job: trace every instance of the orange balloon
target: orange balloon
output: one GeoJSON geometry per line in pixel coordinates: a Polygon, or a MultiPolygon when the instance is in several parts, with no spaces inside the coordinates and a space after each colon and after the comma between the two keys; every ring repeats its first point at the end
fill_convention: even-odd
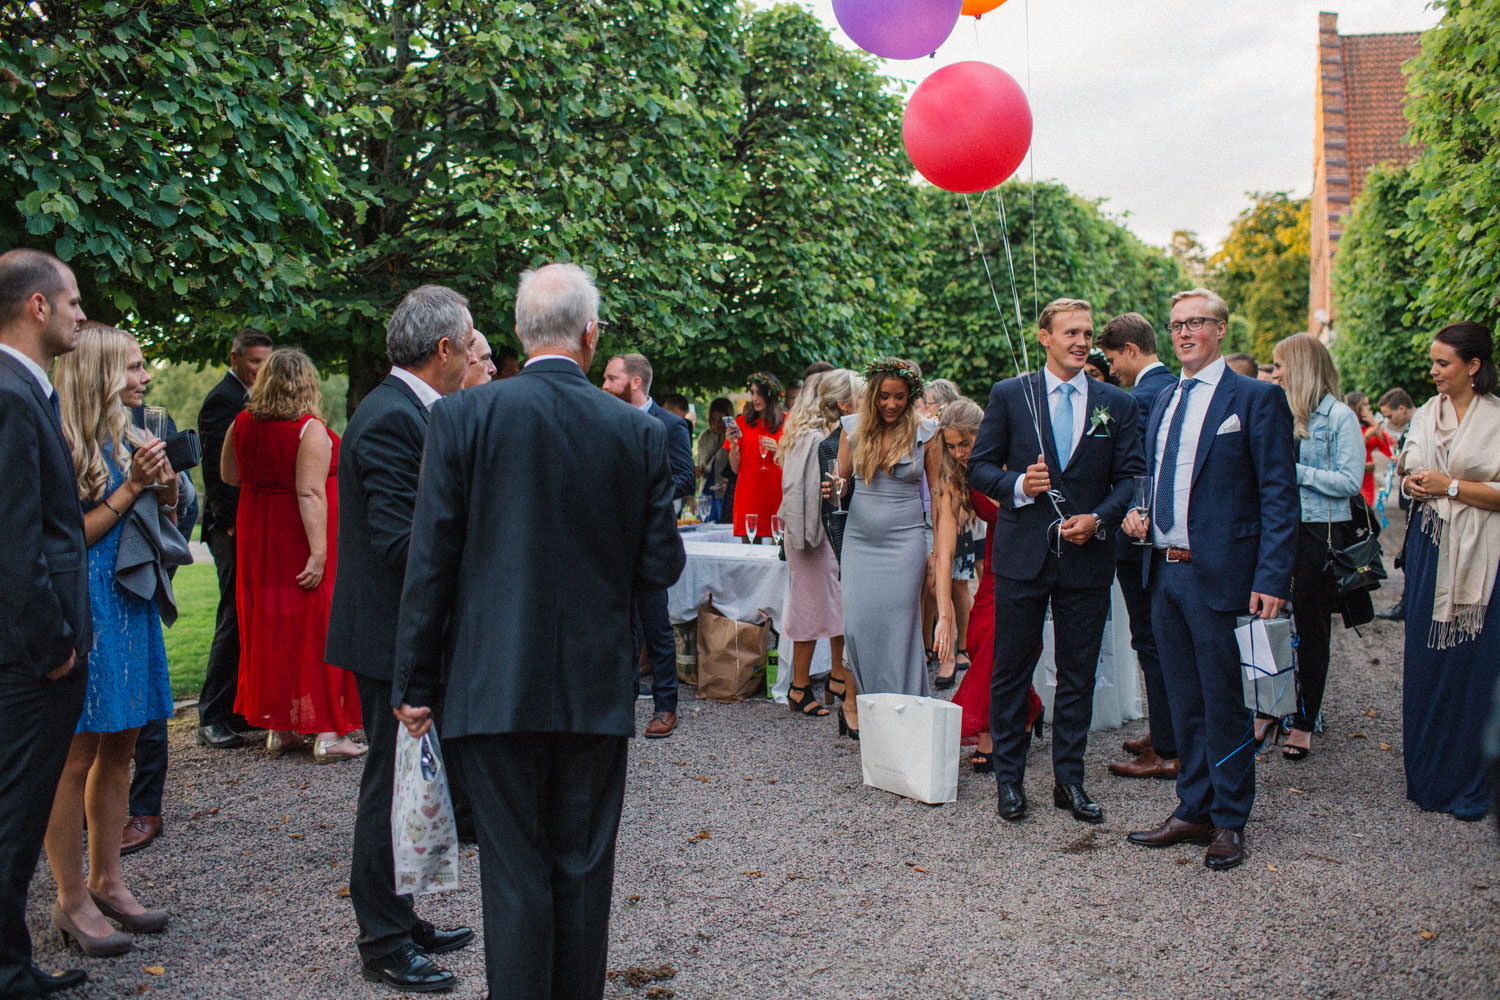
{"type": "Polygon", "coordinates": [[[961,11],[961,15],[977,16],[995,9],[1003,4],[1006,0],[964,0],[961,11]]]}

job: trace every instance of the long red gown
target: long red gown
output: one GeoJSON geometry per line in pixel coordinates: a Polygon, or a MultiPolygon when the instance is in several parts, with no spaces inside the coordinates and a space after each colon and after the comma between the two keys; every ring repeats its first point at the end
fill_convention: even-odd
{"type": "Polygon", "coordinates": [[[317,419],[309,415],[293,420],[260,421],[244,410],[236,419],[232,431],[241,488],[236,524],[237,596],[241,656],[235,710],[258,727],[303,733],[334,732],[341,735],[362,727],[354,675],[323,661],[327,626],[335,575],[338,510],[336,478],[340,438],[329,429],[333,455],[327,478],[327,558],[322,582],[314,590],[302,589],[295,580],[305,566],[310,550],[299,512],[295,488],[296,457],[304,425],[317,419]]]}
{"type": "MultiPolygon", "coordinates": [[[[995,621],[993,560],[987,558],[971,611],[966,643],[971,663],[952,701],[962,708],[961,741],[964,745],[976,743],[979,734],[990,730],[991,679],[993,670],[995,621]]],[[[971,489],[970,496],[977,516],[986,523],[992,538],[998,511],[997,505],[987,497],[971,489]]],[[[1034,689],[1028,689],[1028,728],[1042,714],[1043,706],[1034,689]]]]}
{"type": "MultiPolygon", "coordinates": [[[[749,423],[744,416],[736,416],[735,421],[742,431],[740,448],[741,462],[735,486],[733,510],[733,534],[741,538],[747,534],[745,516],[752,513],[758,517],[755,538],[769,538],[772,532],[771,517],[779,511],[782,500],[782,467],[775,462],[774,454],[762,454],[760,444],[762,436],[779,442],[784,423],[774,434],[766,432],[762,426],[749,423]]],[[[728,450],[731,442],[727,437],[724,447],[728,450]]]]}

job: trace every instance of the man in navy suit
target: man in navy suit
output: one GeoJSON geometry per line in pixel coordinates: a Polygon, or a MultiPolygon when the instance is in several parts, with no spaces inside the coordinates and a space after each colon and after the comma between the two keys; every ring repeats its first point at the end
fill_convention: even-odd
{"type": "Polygon", "coordinates": [[[92,635],[84,525],[72,456],[59,419],[57,395],[46,374],[55,358],[76,348],[78,326],[85,318],[74,273],[56,257],[39,251],[20,249],[0,254],[0,470],[0,535],[6,539],[6,553],[0,561],[0,592],[7,602],[0,626],[0,713],[6,720],[6,737],[0,749],[0,998],[30,998],[79,985],[88,979],[81,970],[50,977],[34,966],[25,915],[27,894],[43,841],[55,792],[84,699],[92,635]]]}
{"type": "MultiPolygon", "coordinates": [[[[1123,532],[1116,535],[1117,578],[1127,607],[1132,644],[1144,675],[1148,709],[1149,733],[1144,739],[1124,741],[1124,749],[1133,755],[1130,760],[1109,764],[1109,771],[1123,777],[1176,779],[1179,763],[1159,657],[1152,629],[1149,591],[1142,582],[1144,548],[1123,532]]],[[[1129,385],[1140,410],[1140,425],[1144,430],[1157,395],[1177,384],[1177,377],[1158,360],[1155,331],[1142,314],[1132,312],[1118,315],[1105,325],[1099,336],[1099,345],[1110,362],[1111,370],[1129,385]]]]}
{"type": "MultiPolygon", "coordinates": [[[[644,730],[646,738],[667,738],[677,727],[678,682],[675,641],[669,616],[666,590],[655,590],[637,594],[631,631],[637,655],[644,644],[652,671],[653,718],[644,730]]],[[[690,428],[687,421],[656,404],[650,395],[653,371],[648,359],[639,352],[612,357],[605,367],[602,385],[605,391],[662,422],[667,435],[668,458],[671,466],[675,503],[679,506],[693,495],[695,480],[690,428]]]]}
{"type": "Polygon", "coordinates": [[[1151,537],[1154,550],[1142,577],[1150,585],[1153,623],[1180,760],[1177,782],[1178,809],[1157,829],[1130,833],[1129,840],[1142,846],[1163,847],[1183,842],[1208,843],[1205,866],[1219,871],[1240,864],[1245,858],[1244,828],[1254,799],[1254,752],[1250,713],[1243,703],[1240,658],[1233,632],[1239,615],[1279,616],[1288,598],[1300,511],[1294,466],[1292,418],[1285,396],[1276,385],[1246,378],[1228,369],[1220,352],[1229,314],[1225,301],[1210,290],[1198,288],[1173,296],[1170,329],[1183,376],[1177,388],[1158,397],[1145,436],[1149,467],[1155,475],[1151,525],[1135,510],[1126,518],[1125,531],[1136,537],[1151,537]]]}
{"type": "Polygon", "coordinates": [[[1045,370],[1002,381],[993,387],[968,466],[969,484],[1000,504],[989,555],[997,577],[1005,579],[1005,600],[996,600],[995,663],[992,678],[991,721],[1000,816],[1013,822],[1025,817],[1024,770],[1030,735],[1026,722],[1026,693],[1040,647],[1049,603],[1055,625],[1057,687],[1053,710],[1054,803],[1084,822],[1101,823],[1104,814],[1083,788],[1083,759],[1091,718],[1096,669],[1114,572],[1114,532],[1129,506],[1134,477],[1144,473],[1138,407],[1125,391],[1085,376],[1083,371],[1093,339],[1091,305],[1082,299],[1058,299],[1046,305],[1039,320],[1039,340],[1046,353],[1045,370]]]}

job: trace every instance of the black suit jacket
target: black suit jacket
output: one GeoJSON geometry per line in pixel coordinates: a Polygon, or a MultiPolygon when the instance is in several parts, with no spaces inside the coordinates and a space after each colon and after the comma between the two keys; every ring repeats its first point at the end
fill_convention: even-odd
{"type": "Polygon", "coordinates": [[[70,450],[42,387],[28,369],[4,351],[0,352],[0,491],[0,537],[5,538],[5,554],[0,560],[0,590],[6,606],[0,618],[0,668],[38,678],[62,665],[72,652],[81,664],[92,644],[91,614],[88,591],[87,554],[78,487],[70,450]]]}
{"type": "MultiPolygon", "coordinates": [[[[1164,366],[1153,369],[1140,378],[1129,393],[1138,404],[1141,428],[1146,428],[1155,401],[1162,392],[1176,386],[1178,377],[1164,366]]],[[[1145,552],[1149,551],[1148,547],[1134,544],[1134,540],[1122,531],[1116,531],[1116,560],[1138,562],[1143,559],[1145,552]]]]}
{"type": "Polygon", "coordinates": [[[412,389],[396,376],[389,375],[361,401],[342,438],[338,468],[339,511],[338,566],[331,606],[325,654],[327,662],[372,679],[389,681],[393,678],[396,626],[409,546],[413,511],[429,414],[412,389]]]}
{"type": "Polygon", "coordinates": [[[1059,474],[1043,372],[1035,372],[995,384],[967,466],[970,486],[997,501],[999,511],[990,544],[990,558],[997,577],[1025,581],[1035,579],[1042,571],[1047,550],[1047,529],[1057,516],[1045,495],[1018,509],[1014,504],[1014,485],[1040,453],[1046,456],[1053,489],[1063,493],[1062,515],[1096,513],[1105,529],[1105,538],[1092,538],[1080,546],[1063,541],[1059,570],[1062,585],[1075,588],[1108,587],[1113,578],[1115,557],[1109,534],[1118,527],[1130,504],[1133,477],[1144,473],[1138,404],[1125,391],[1098,380],[1088,380],[1084,432],[1066,467],[1059,474]],[[1109,422],[1090,433],[1089,426],[1100,407],[1109,412],[1109,422]],[[1040,442],[1026,401],[1029,393],[1035,405],[1042,438],[1040,442]]]}
{"type": "Polygon", "coordinates": [[[686,420],[666,410],[652,401],[647,412],[661,421],[667,431],[667,448],[674,490],[674,498],[691,498],[694,492],[695,477],[690,426],[686,420]]]}
{"type": "Polygon", "coordinates": [[[247,390],[231,370],[206,396],[198,413],[197,428],[203,451],[201,465],[206,495],[202,507],[202,536],[205,540],[211,530],[230,530],[235,523],[240,488],[223,484],[220,474],[220,456],[224,441],[235,419],[245,406],[247,390]]]}
{"type": "Polygon", "coordinates": [[[686,561],[673,513],[673,488],[663,423],[593,386],[572,361],[557,359],[531,363],[520,375],[446,397],[432,409],[419,484],[397,633],[393,704],[441,705],[445,738],[516,732],[562,732],[620,736],[633,734],[638,669],[632,656],[630,617],[634,593],[670,587],[686,561]]]}

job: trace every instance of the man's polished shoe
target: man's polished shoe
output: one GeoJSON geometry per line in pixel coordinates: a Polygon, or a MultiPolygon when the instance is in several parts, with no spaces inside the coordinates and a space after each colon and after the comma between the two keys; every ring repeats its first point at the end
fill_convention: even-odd
{"type": "Polygon", "coordinates": [[[1057,807],[1070,810],[1075,819],[1088,823],[1101,823],[1104,817],[1101,807],[1089,797],[1080,783],[1056,785],[1054,789],[1054,802],[1057,807]]]}
{"type": "Polygon", "coordinates": [[[210,748],[219,749],[227,749],[242,746],[245,742],[243,737],[226,724],[216,723],[207,725],[199,726],[196,733],[196,740],[199,745],[210,748]]]}
{"type": "Polygon", "coordinates": [[[1201,844],[1208,844],[1213,836],[1215,828],[1209,823],[1191,823],[1180,819],[1173,815],[1157,828],[1147,831],[1137,831],[1129,833],[1127,839],[1132,843],[1142,846],[1157,848],[1167,847],[1186,842],[1201,844]]]}
{"type": "Polygon", "coordinates": [[[371,959],[361,957],[361,974],[367,981],[384,983],[402,992],[439,992],[453,989],[457,982],[455,975],[439,966],[415,944],[407,944],[386,955],[371,959]]]}
{"type": "Polygon", "coordinates": [[[676,712],[657,712],[646,727],[644,732],[645,738],[663,738],[671,736],[678,724],[678,717],[676,712]]]}
{"type": "Polygon", "coordinates": [[[30,969],[37,993],[41,995],[46,995],[82,986],[88,982],[88,977],[85,971],[80,969],[70,969],[54,974],[46,973],[33,964],[30,969]]]}
{"type": "Polygon", "coordinates": [[[1376,617],[1383,620],[1392,621],[1404,621],[1406,611],[1404,597],[1386,611],[1377,613],[1376,617]]]}
{"type": "Polygon", "coordinates": [[[162,831],[163,823],[161,816],[130,816],[123,830],[120,853],[124,855],[139,851],[152,843],[162,831]]]}
{"type": "Polygon", "coordinates": [[[1212,840],[1205,855],[1204,862],[1205,866],[1213,870],[1225,870],[1241,864],[1246,856],[1244,837],[1242,832],[1228,828],[1215,828],[1212,840]]]}
{"type": "Polygon", "coordinates": [[[997,811],[1000,816],[1008,821],[1015,822],[1024,818],[1027,814],[1028,806],[1023,787],[1019,782],[1003,782],[998,785],[997,811]]]}
{"type": "Polygon", "coordinates": [[[1159,756],[1154,749],[1148,749],[1132,760],[1108,764],[1108,768],[1114,775],[1131,778],[1175,779],[1179,773],[1180,762],[1178,758],[1165,759],[1159,756]]]}
{"type": "Polygon", "coordinates": [[[420,949],[430,955],[444,953],[458,949],[469,943],[475,936],[474,931],[466,926],[441,929],[425,921],[418,921],[413,927],[410,933],[411,940],[420,949]]]}
{"type": "Polygon", "coordinates": [[[1128,753],[1134,756],[1138,756],[1151,749],[1151,739],[1149,733],[1138,739],[1122,741],[1122,748],[1128,753]]]}

